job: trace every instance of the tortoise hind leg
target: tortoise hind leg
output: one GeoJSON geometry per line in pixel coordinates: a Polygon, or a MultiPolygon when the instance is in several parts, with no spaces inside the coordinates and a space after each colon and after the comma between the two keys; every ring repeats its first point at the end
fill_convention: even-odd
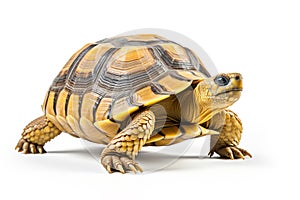
{"type": "Polygon", "coordinates": [[[120,173],[125,173],[125,171],[132,171],[136,173],[138,171],[142,172],[141,168],[134,160],[135,157],[149,138],[153,131],[155,122],[155,117],[152,111],[146,110],[135,116],[131,123],[123,130],[116,135],[110,142],[101,154],[101,159],[100,157],[101,162],[108,172],[111,174],[112,170],[122,172],[120,173]]]}
{"type": "Polygon", "coordinates": [[[45,143],[49,141],[61,133],[61,132],[53,123],[48,120],[46,116],[42,116],[38,118],[29,123],[24,129],[22,134],[22,138],[19,141],[15,148],[17,151],[25,153],[25,154],[30,153],[46,153],[46,152],[43,147],[45,143]]]}

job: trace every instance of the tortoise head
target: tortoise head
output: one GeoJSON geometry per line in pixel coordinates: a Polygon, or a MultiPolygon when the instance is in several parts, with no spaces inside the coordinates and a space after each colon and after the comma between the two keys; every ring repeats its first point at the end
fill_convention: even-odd
{"type": "Polygon", "coordinates": [[[200,105],[208,105],[212,106],[217,109],[222,109],[226,108],[231,105],[238,100],[241,94],[242,88],[242,78],[241,74],[237,73],[222,73],[210,78],[204,80],[198,83],[196,90],[197,99],[200,101],[200,105]]]}

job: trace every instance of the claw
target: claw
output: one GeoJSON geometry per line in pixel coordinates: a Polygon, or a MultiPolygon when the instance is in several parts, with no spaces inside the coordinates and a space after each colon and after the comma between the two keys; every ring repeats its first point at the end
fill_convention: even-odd
{"type": "Polygon", "coordinates": [[[222,155],[231,159],[232,160],[234,160],[234,156],[232,151],[230,147],[227,147],[218,151],[221,153],[222,153],[222,155]]]}
{"type": "Polygon", "coordinates": [[[34,144],[30,144],[30,152],[34,154],[36,153],[36,149],[34,144]]]}
{"type": "Polygon", "coordinates": [[[137,164],[135,164],[135,168],[138,168],[136,169],[142,173],[143,171],[141,167],[137,164]]]}
{"type": "Polygon", "coordinates": [[[251,159],[252,157],[252,155],[250,153],[246,152],[246,155],[250,157],[251,159]]]}
{"type": "Polygon", "coordinates": [[[238,148],[242,153],[244,156],[250,156],[248,157],[252,158],[252,155],[247,151],[241,148],[238,148]]]}
{"type": "Polygon", "coordinates": [[[122,167],[122,163],[119,157],[117,156],[111,156],[112,162],[112,164],[113,168],[119,171],[124,174],[125,172],[124,168],[122,167]]]}
{"type": "Polygon", "coordinates": [[[119,164],[119,166],[118,164],[116,168],[123,174],[125,174],[125,170],[123,168],[121,164],[119,164]]]}
{"type": "Polygon", "coordinates": [[[232,161],[234,158],[233,153],[230,147],[225,147],[227,148],[223,148],[217,151],[218,153],[219,154],[224,157],[230,158],[232,161]]]}
{"type": "Polygon", "coordinates": [[[22,148],[24,144],[25,140],[21,138],[15,148],[18,152],[21,152],[22,150],[22,148]]]}
{"type": "Polygon", "coordinates": [[[26,154],[28,153],[29,143],[27,142],[26,141],[23,145],[23,153],[26,154]]]}
{"type": "Polygon", "coordinates": [[[137,169],[133,166],[135,165],[129,164],[128,166],[131,170],[132,171],[135,173],[137,173],[137,169]]]}
{"type": "Polygon", "coordinates": [[[39,146],[37,146],[38,152],[41,154],[45,153],[45,149],[44,151],[43,147],[39,146]]]}
{"type": "Polygon", "coordinates": [[[111,168],[109,165],[107,165],[106,170],[110,173],[112,173],[111,168]]]}
{"type": "Polygon", "coordinates": [[[232,152],[230,152],[229,155],[230,159],[233,160],[234,160],[234,157],[232,152]]]}
{"type": "Polygon", "coordinates": [[[240,158],[245,159],[244,155],[243,154],[238,148],[232,147],[231,148],[231,149],[233,153],[236,158],[240,158]]]}

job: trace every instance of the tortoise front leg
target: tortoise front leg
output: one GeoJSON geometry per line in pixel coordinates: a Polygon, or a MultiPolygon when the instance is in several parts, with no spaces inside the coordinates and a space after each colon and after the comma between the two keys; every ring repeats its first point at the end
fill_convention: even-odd
{"type": "Polygon", "coordinates": [[[241,139],[242,129],[242,125],[241,121],[235,113],[229,110],[226,110],[224,114],[225,114],[225,123],[221,129],[219,137],[217,142],[214,147],[213,147],[209,153],[210,158],[214,153],[215,152],[221,156],[221,157],[233,159],[240,158],[244,159],[246,155],[247,156],[252,157],[252,155],[244,149],[237,147],[239,144],[241,139]]]}
{"type": "Polygon", "coordinates": [[[15,148],[17,151],[25,153],[25,154],[30,153],[44,153],[46,152],[43,147],[45,143],[49,141],[61,133],[61,132],[53,123],[48,120],[46,116],[42,116],[34,120],[25,127],[22,134],[22,138],[19,141],[15,148]]]}
{"type": "Polygon", "coordinates": [[[152,133],[154,129],[155,119],[154,113],[149,110],[145,110],[135,116],[130,124],[123,130],[114,137],[103,151],[100,158],[101,162],[108,172],[111,173],[113,169],[122,173],[125,173],[125,171],[132,171],[136,173],[138,171],[142,172],[141,167],[134,161],[135,157],[149,138],[152,133]]]}

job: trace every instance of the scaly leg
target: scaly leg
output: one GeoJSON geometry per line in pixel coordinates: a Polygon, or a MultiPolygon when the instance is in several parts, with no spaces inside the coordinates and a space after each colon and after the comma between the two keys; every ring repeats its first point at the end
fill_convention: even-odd
{"type": "Polygon", "coordinates": [[[135,116],[131,123],[123,130],[114,137],[103,151],[100,158],[101,162],[108,172],[111,173],[113,169],[122,173],[125,173],[125,171],[132,171],[135,173],[138,171],[142,172],[141,168],[134,160],[135,157],[149,138],[153,131],[155,122],[155,117],[152,111],[146,110],[135,116]]]}
{"type": "Polygon", "coordinates": [[[209,153],[210,158],[214,153],[215,152],[221,156],[221,157],[233,159],[240,158],[244,159],[246,155],[247,156],[252,157],[252,155],[244,149],[237,147],[238,146],[241,139],[242,129],[242,125],[241,121],[235,113],[229,110],[225,110],[225,123],[223,127],[221,129],[218,141],[209,153]]]}
{"type": "Polygon", "coordinates": [[[61,133],[61,131],[51,122],[45,117],[47,116],[42,116],[29,123],[24,129],[22,135],[22,137],[15,148],[17,151],[22,152],[25,154],[30,153],[46,153],[46,152],[43,147],[45,143],[49,141],[61,133]]]}

